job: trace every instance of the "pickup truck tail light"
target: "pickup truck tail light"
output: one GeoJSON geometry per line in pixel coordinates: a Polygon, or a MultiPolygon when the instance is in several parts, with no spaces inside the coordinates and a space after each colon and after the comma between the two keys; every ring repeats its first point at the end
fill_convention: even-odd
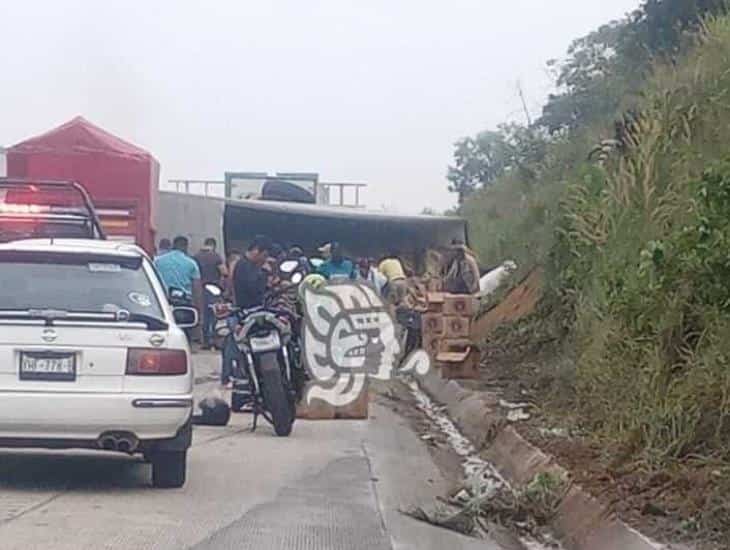
{"type": "Polygon", "coordinates": [[[126,370],[126,375],[182,375],[187,373],[188,369],[188,363],[185,351],[179,350],[168,350],[140,348],[132,348],[128,350],[126,370]]]}

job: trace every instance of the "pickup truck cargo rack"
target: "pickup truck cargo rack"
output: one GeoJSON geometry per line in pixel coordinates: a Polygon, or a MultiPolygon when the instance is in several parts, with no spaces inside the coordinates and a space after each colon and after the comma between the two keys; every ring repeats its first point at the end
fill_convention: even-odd
{"type": "Polygon", "coordinates": [[[85,188],[76,182],[2,177],[0,181],[0,242],[25,238],[53,238],[72,237],[105,240],[106,236],[92,202],[85,188]],[[53,204],[53,200],[43,201],[43,192],[51,192],[50,200],[54,193],[70,196],[76,195],[79,200],[79,205],[53,204]],[[13,191],[19,193],[21,197],[37,195],[38,201],[7,202],[8,195],[11,199],[13,191]]]}

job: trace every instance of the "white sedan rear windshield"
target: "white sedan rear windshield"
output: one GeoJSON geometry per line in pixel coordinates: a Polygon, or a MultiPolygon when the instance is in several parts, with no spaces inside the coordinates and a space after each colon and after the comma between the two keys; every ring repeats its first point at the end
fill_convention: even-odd
{"type": "Polygon", "coordinates": [[[163,318],[161,307],[142,265],[141,259],[117,259],[107,256],[74,256],[67,254],[39,254],[0,254],[0,310],[52,309],[73,312],[100,312],[113,313],[121,310],[163,318]]]}

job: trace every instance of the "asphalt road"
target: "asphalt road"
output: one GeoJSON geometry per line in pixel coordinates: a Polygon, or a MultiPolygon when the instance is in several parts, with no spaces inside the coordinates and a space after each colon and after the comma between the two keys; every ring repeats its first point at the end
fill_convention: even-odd
{"type": "MultiPolygon", "coordinates": [[[[80,550],[85,549],[292,549],[381,549],[502,548],[490,541],[478,541],[413,520],[399,511],[431,503],[450,488],[419,437],[411,431],[407,422],[383,406],[373,404],[369,421],[297,421],[290,438],[277,438],[265,422],[252,434],[249,415],[235,415],[226,428],[196,427],[188,461],[188,483],[180,490],[154,490],[150,484],[150,466],[137,459],[111,453],[2,450],[0,454],[0,549],[80,550]]],[[[196,357],[196,393],[198,397],[215,390],[214,373],[218,363],[214,354],[196,357]]]]}

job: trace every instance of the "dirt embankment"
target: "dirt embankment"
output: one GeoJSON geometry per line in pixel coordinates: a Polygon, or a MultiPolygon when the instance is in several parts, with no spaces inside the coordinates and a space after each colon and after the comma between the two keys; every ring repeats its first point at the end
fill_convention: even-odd
{"type": "Polygon", "coordinates": [[[478,318],[472,325],[472,339],[476,341],[483,341],[497,326],[515,321],[533,313],[542,295],[543,281],[543,274],[542,269],[538,268],[531,271],[526,278],[506,295],[504,299],[478,318]]]}
{"type": "Polygon", "coordinates": [[[479,380],[461,382],[464,387],[496,393],[504,403],[526,402],[529,418],[522,418],[511,423],[521,435],[547,453],[554,456],[559,464],[570,472],[571,480],[585,489],[625,521],[643,533],[663,541],[691,541],[701,548],[730,548],[730,503],[720,495],[719,487],[730,478],[730,474],[722,465],[690,460],[670,468],[654,468],[636,457],[634,450],[610,447],[588,433],[575,416],[572,376],[574,365],[561,342],[541,331],[538,320],[533,321],[530,315],[535,312],[542,296],[542,272],[536,269],[475,323],[472,337],[483,343],[479,380]]]}

